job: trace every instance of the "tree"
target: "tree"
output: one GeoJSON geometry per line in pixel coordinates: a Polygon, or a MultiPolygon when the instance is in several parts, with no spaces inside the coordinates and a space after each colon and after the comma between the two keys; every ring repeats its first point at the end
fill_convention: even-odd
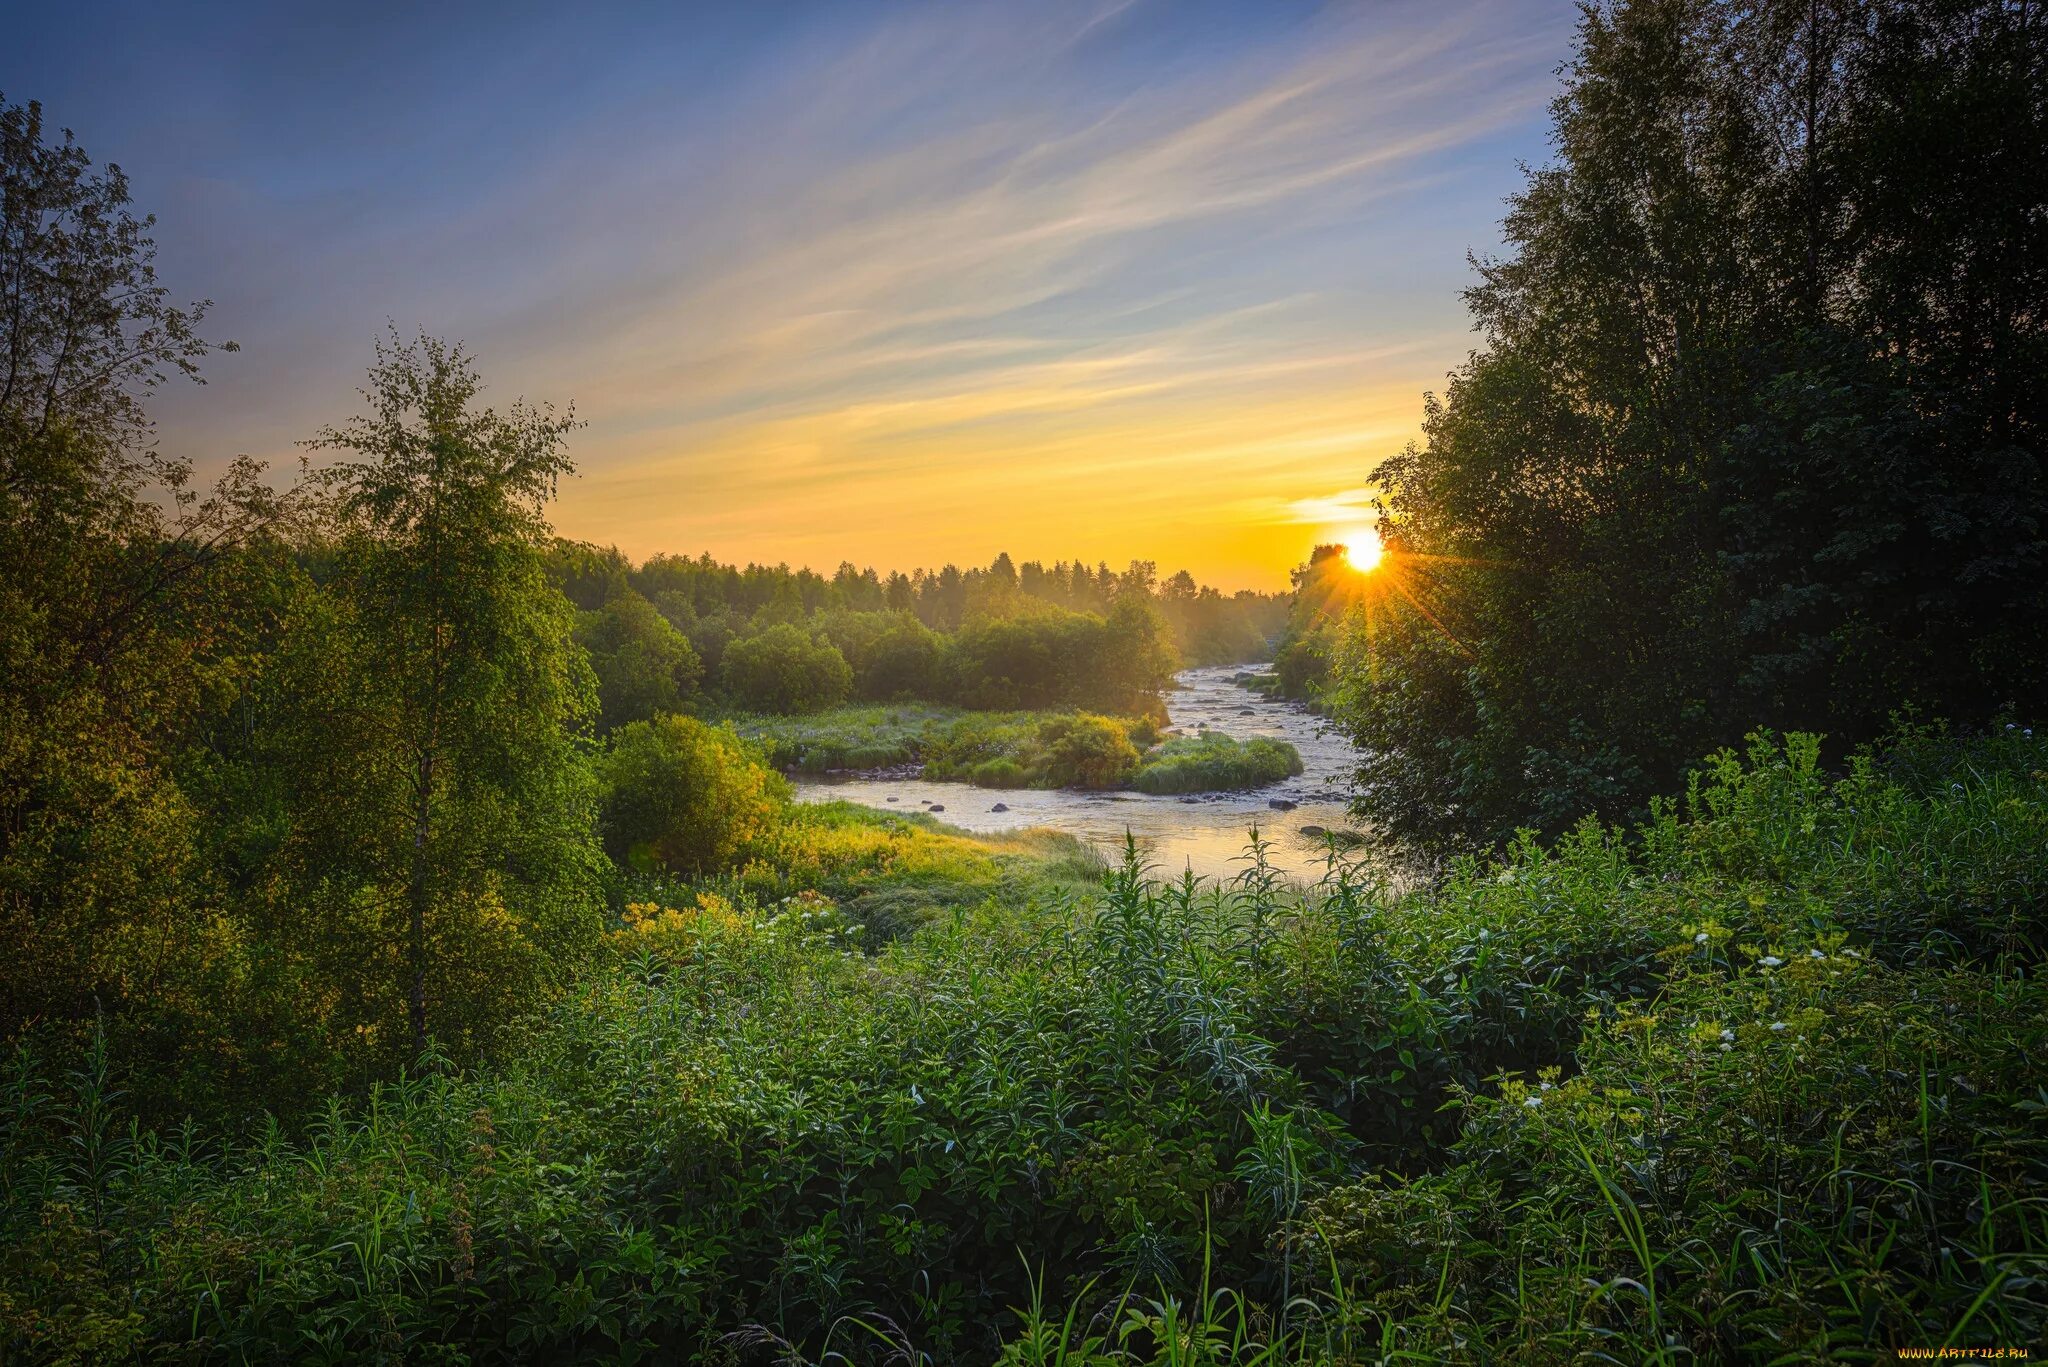
{"type": "Polygon", "coordinates": [[[614,736],[601,764],[604,793],[602,815],[605,844],[615,860],[638,867],[690,874],[716,872],[769,829],[788,796],[788,782],[760,762],[759,756],[728,728],[714,728],[687,716],[666,716],[628,726],[614,736]]]}
{"type": "Polygon", "coordinates": [[[847,698],[853,675],[842,653],[828,642],[816,640],[798,625],[778,624],[732,641],[723,652],[721,675],[725,690],[740,704],[772,713],[801,713],[833,706],[847,698]]]}
{"type": "MultiPolygon", "coordinates": [[[[573,419],[520,403],[505,415],[475,405],[480,379],[466,353],[424,335],[410,344],[395,337],[379,346],[366,395],[371,412],[323,431],[309,445],[355,453],[322,473],[342,529],[335,630],[323,644],[333,685],[309,721],[333,739],[324,748],[312,739],[304,822],[316,851],[308,867],[331,886],[344,869],[370,894],[402,909],[404,994],[413,1050],[428,1049],[433,985],[494,989],[493,1002],[556,978],[597,930],[592,795],[573,740],[591,710],[594,681],[571,635],[574,611],[547,579],[545,506],[572,465],[564,447],[573,419]],[[462,975],[466,955],[497,948],[522,976],[516,983],[482,984],[462,975]]],[[[443,1027],[476,1033],[489,1023],[450,1010],[443,1027]]]]}
{"type": "Polygon", "coordinates": [[[233,553],[289,511],[251,462],[237,461],[208,496],[193,491],[189,465],[164,459],[151,445],[144,394],[175,375],[197,380],[199,360],[215,348],[197,335],[208,305],[175,306],[154,273],[151,219],[132,216],[126,178],[116,165],[97,170],[68,132],[48,142],[40,105],[11,106],[0,96],[0,615],[0,939],[10,947],[0,971],[0,1028],[11,1030],[32,1017],[77,1020],[105,1007],[118,1016],[135,993],[181,978],[204,937],[192,888],[200,858],[193,808],[179,788],[174,766],[209,691],[232,687],[222,668],[253,628],[245,599],[213,591],[235,569],[233,553]]]}
{"type": "Polygon", "coordinates": [[[1874,737],[1902,704],[1969,722],[2048,701],[2048,482],[2041,437],[2048,406],[2048,209],[2048,20],[2036,8],[1973,0],[1931,5],[1895,0],[1641,0],[1588,7],[1552,118],[1556,154],[1509,204],[1506,257],[1482,262],[1468,300],[1486,343],[1425,409],[1426,443],[1381,466],[1391,597],[1372,638],[1343,648],[1339,706],[1367,757],[1360,801],[1382,828],[1435,842],[1490,843],[1526,823],[1554,830],[1589,810],[1619,819],[1679,782],[1686,766],[1758,725],[1828,732],[1839,745],[1874,737]]]}
{"type": "Polygon", "coordinates": [[[627,588],[609,599],[598,610],[585,614],[576,628],[577,641],[588,651],[597,682],[602,730],[611,731],[627,723],[682,709],[702,674],[702,665],[690,641],[664,618],[646,598],[627,588]]]}

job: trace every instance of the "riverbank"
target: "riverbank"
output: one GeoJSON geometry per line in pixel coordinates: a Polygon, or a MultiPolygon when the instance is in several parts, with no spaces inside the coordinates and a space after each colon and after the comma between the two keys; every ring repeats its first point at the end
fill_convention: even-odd
{"type": "MultiPolygon", "coordinates": [[[[1190,745],[1266,741],[1287,745],[1301,761],[1300,771],[1255,789],[1224,788],[1203,793],[1021,789],[992,794],[893,768],[874,773],[792,773],[800,802],[851,801],[882,811],[926,811],[977,835],[1001,835],[1039,826],[1072,835],[1106,857],[1118,858],[1127,837],[1136,841],[1142,857],[1170,876],[1190,869],[1203,877],[1226,878],[1243,871],[1246,846],[1254,831],[1267,846],[1271,867],[1287,879],[1312,880],[1324,871],[1333,833],[1340,843],[1355,843],[1358,834],[1347,809],[1346,786],[1359,758],[1351,745],[1322,719],[1297,705],[1249,692],[1239,681],[1242,666],[1215,666],[1181,671],[1166,698],[1167,722],[1155,763],[1169,758],[1176,735],[1190,745]]],[[[908,731],[917,716],[945,715],[942,709],[905,709],[901,726],[908,731]]],[[[1019,719],[1033,714],[973,714],[1019,719]]]]}
{"type": "Polygon", "coordinates": [[[1110,717],[1067,709],[985,713],[927,702],[845,707],[798,716],[741,716],[730,719],[738,733],[760,744],[769,762],[789,775],[839,781],[886,782],[919,779],[1006,790],[1034,788],[1184,794],[1258,789],[1301,774],[1304,765],[1296,748],[1283,739],[1262,736],[1239,739],[1216,729],[1184,734],[1149,717],[1110,717]]]}
{"type": "Polygon", "coordinates": [[[1553,846],[1532,840],[1406,894],[1351,876],[1299,894],[1262,882],[1192,889],[1094,870],[1057,846],[980,851],[927,823],[823,811],[801,841],[831,869],[876,868],[871,894],[927,870],[976,885],[973,899],[876,949],[809,886],[755,901],[706,890],[630,910],[603,959],[489,1067],[433,1068],[332,1106],[303,1132],[136,1134],[103,1066],[62,1073],[25,1049],[0,1080],[0,1340],[27,1361],[165,1359],[413,1360],[456,1343],[471,1360],[698,1360],[752,1339],[804,1360],[1049,1362],[1109,1324],[1085,1355],[1115,1367],[1185,1362],[1188,1342],[1244,1344],[1234,1361],[1376,1361],[1390,1341],[1413,1363],[1820,1360],[1951,1341],[2037,1346],[2048,1322],[2039,1191],[2048,1156],[2039,1117],[2048,753],[2024,738],[1903,746],[1830,783],[1809,739],[1724,760],[1635,839],[1591,825],[1553,846]]]}

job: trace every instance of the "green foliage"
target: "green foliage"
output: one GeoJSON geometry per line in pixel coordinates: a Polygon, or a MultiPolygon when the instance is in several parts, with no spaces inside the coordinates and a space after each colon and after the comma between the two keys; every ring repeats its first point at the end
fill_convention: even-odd
{"type": "MultiPolygon", "coordinates": [[[[1425,409],[1425,444],[1381,466],[1389,570],[1402,591],[1339,663],[1339,709],[1367,756],[1359,790],[1364,814],[1386,831],[1436,845],[1496,843],[1525,823],[1556,832],[1588,810],[1633,818],[1701,752],[1736,741],[1753,722],[1828,732],[1844,747],[1882,732],[1900,705],[1975,725],[2044,702],[2048,490],[2042,444],[2048,392],[2048,245],[2036,228],[2048,196],[2048,27],[2028,8],[1985,3],[1640,3],[1589,7],[1552,121],[1556,155],[1509,205],[1504,259],[1484,261],[1469,301],[1486,344],[1425,409]]],[[[1313,674],[1298,633],[1282,665],[1313,674]]]]}
{"type": "Polygon", "coordinates": [[[1130,786],[1145,793],[1175,794],[1263,787],[1303,773],[1299,752],[1288,742],[1262,737],[1241,741],[1218,732],[1193,736],[1172,737],[1144,755],[1142,762],[1131,776],[1130,786]]]}
{"type": "Polygon", "coordinates": [[[929,705],[901,704],[882,708],[842,708],[801,718],[742,717],[735,724],[742,734],[761,740],[773,764],[812,773],[918,765],[923,777],[993,788],[1055,787],[1130,788],[1153,793],[1186,793],[1259,787],[1302,772],[1299,754],[1287,743],[1260,737],[1242,743],[1222,734],[1172,738],[1159,745],[1157,726],[1149,717],[1117,718],[1066,712],[975,712],[929,705]]]}
{"type": "Polygon", "coordinates": [[[197,336],[207,305],[176,306],[155,273],[151,220],[131,214],[127,180],[116,166],[96,168],[68,133],[47,142],[41,108],[0,102],[0,430],[0,944],[0,1037],[34,1027],[71,1041],[94,1019],[105,1019],[119,1050],[152,1053],[168,1077],[218,1058],[248,962],[251,936],[213,878],[208,814],[194,798],[192,769],[210,761],[215,732],[255,671],[291,571],[276,534],[298,501],[272,492],[255,463],[236,459],[210,491],[193,487],[190,463],[166,458],[151,441],[143,395],[170,376],[193,376],[212,347],[197,336]]]}
{"type": "Polygon", "coordinates": [[[818,640],[796,625],[780,622],[734,640],[722,650],[720,679],[728,694],[770,713],[805,713],[836,705],[848,695],[853,676],[844,656],[830,642],[818,640]]]}
{"type": "Polygon", "coordinates": [[[712,727],[690,717],[669,715],[630,724],[614,734],[599,764],[602,793],[601,824],[605,844],[614,859],[642,870],[697,873],[721,870],[773,824],[788,796],[787,782],[763,765],[757,752],[728,728],[712,727]]]}
{"type": "Polygon", "coordinates": [[[474,1053],[489,1032],[560,983],[598,933],[590,788],[571,733],[591,709],[591,671],[572,639],[573,609],[546,579],[544,505],[570,466],[563,445],[571,420],[518,403],[505,415],[474,405],[481,382],[465,353],[426,337],[407,343],[380,344],[367,392],[372,412],[321,434],[312,444],[355,454],[321,472],[341,531],[328,614],[308,618],[283,648],[292,686],[282,691],[284,746],[292,761],[287,816],[296,829],[285,851],[294,891],[330,916],[353,922],[368,954],[398,966],[413,1052],[425,1054],[431,1034],[459,1055],[474,1053]]]}
{"type": "Polygon", "coordinates": [[[1178,665],[1159,612],[1143,599],[1119,598],[1107,618],[1042,609],[1004,618],[983,618],[969,622],[953,639],[947,656],[952,698],[969,707],[984,710],[1035,709],[1067,704],[1129,714],[1151,710],[1178,665]]]}
{"type": "Polygon", "coordinates": [[[1359,576],[1348,568],[1340,545],[1316,545],[1308,562],[1291,574],[1294,593],[1286,628],[1273,660],[1273,691],[1286,698],[1318,702],[1332,681],[1332,669],[1343,647],[1343,635],[1350,603],[1354,599],[1359,576]]]}
{"type": "Polygon", "coordinates": [[[1026,764],[1051,786],[1101,790],[1123,787],[1138,763],[1139,755],[1122,726],[1111,718],[1079,713],[1048,718],[1041,722],[1033,738],[1026,764]]]}
{"type": "Polygon", "coordinates": [[[691,696],[703,670],[692,644],[644,598],[628,589],[613,595],[578,621],[576,639],[589,653],[598,688],[601,725],[607,731],[663,713],[680,711],[691,696]]]}
{"type": "Polygon", "coordinates": [[[555,1006],[504,1064],[458,1076],[433,1069],[330,1112],[299,1136],[132,1132],[105,1061],[56,1077],[20,1054],[0,1090],[0,1331],[21,1355],[409,1356],[454,1341],[473,1359],[704,1355],[750,1325],[806,1356],[990,1361],[1377,1361],[1390,1343],[1417,1362],[1821,1358],[1951,1342],[2032,1344],[2048,1327],[2039,1191],[2048,1155],[2038,1127],[2048,747],[2019,732],[1968,745],[1921,733],[1828,782],[1804,736],[1718,760],[1635,841],[1590,823],[1555,846],[1525,839],[1496,862],[1463,861],[1440,884],[1404,893],[1338,863],[1318,887],[1288,893],[1257,868],[1228,887],[1150,883],[1132,860],[1079,903],[1016,857],[908,818],[808,808],[767,832],[747,875],[632,909],[612,963],[555,1006]],[[923,928],[862,951],[854,898],[895,887],[916,896],[923,928]]]}
{"type": "MultiPolygon", "coordinates": [[[[1118,602],[1144,603],[1158,611],[1178,657],[1195,666],[1255,659],[1264,656],[1288,609],[1284,596],[1244,590],[1228,597],[1197,583],[1185,569],[1161,581],[1154,563],[1134,561],[1121,573],[1076,561],[1014,563],[1005,552],[986,568],[953,566],[886,576],[844,562],[830,575],[780,565],[726,565],[710,558],[658,555],[627,575],[630,586],[655,601],[672,620],[719,619],[738,624],[809,623],[833,639],[860,676],[866,671],[861,655],[877,621],[909,617],[939,636],[956,634],[964,625],[1034,615],[1111,617],[1118,602]]],[[[615,577],[618,553],[593,547],[563,548],[561,575],[567,591],[586,609],[596,604],[579,596],[615,577]]],[[[879,701],[942,695],[887,684],[886,670],[876,687],[856,686],[857,695],[879,701]]],[[[895,645],[914,656],[923,654],[912,637],[895,645]]]]}

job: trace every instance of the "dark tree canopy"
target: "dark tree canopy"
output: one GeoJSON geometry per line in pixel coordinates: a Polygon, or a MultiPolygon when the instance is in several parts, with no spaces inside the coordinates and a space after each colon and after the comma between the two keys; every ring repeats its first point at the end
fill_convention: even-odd
{"type": "Polygon", "coordinates": [[[1825,731],[1839,744],[1875,736],[1902,705],[1967,723],[2042,703],[2048,678],[2048,477],[2042,466],[2048,368],[2048,21],[2031,6],[1862,0],[1757,5],[1661,0],[1589,9],[1553,115],[1556,155],[1509,205],[1506,257],[1482,262],[1469,301],[1486,343],[1426,411],[1427,442],[1381,467],[1388,538],[1406,548],[1387,569],[1427,613],[1393,602],[1364,659],[1339,671],[1340,705],[1365,749],[1364,807],[1393,828],[1430,839],[1497,840],[1525,822],[1555,828],[1589,809],[1620,816],[1676,783],[1687,765],[1758,724],[1825,731]]]}

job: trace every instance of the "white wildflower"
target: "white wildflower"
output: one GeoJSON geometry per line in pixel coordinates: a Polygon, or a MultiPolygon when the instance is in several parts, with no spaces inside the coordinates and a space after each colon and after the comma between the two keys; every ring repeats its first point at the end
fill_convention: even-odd
{"type": "Polygon", "coordinates": [[[1723,1028],[1720,1033],[1720,1038],[1724,1041],[1732,1042],[1735,1038],[1735,1033],[1732,1028],[1723,1028]]]}
{"type": "Polygon", "coordinates": [[[1702,931],[1695,934],[1694,939],[1694,943],[1702,945],[1707,944],[1710,938],[1708,932],[1702,931]]]}
{"type": "Polygon", "coordinates": [[[1787,1029],[1787,1025],[1781,1021],[1771,1023],[1769,1029],[1774,1033],[1780,1033],[1787,1029]]]}
{"type": "Polygon", "coordinates": [[[1540,1106],[1540,1097],[1533,1095],[1529,1095],[1525,1100],[1524,1104],[1525,1108],[1536,1108],[1540,1106]]]}
{"type": "Polygon", "coordinates": [[[1774,955],[1766,955],[1758,961],[1762,966],[1769,968],[1774,968],[1781,965],[1784,961],[1780,958],[1774,955]]]}

